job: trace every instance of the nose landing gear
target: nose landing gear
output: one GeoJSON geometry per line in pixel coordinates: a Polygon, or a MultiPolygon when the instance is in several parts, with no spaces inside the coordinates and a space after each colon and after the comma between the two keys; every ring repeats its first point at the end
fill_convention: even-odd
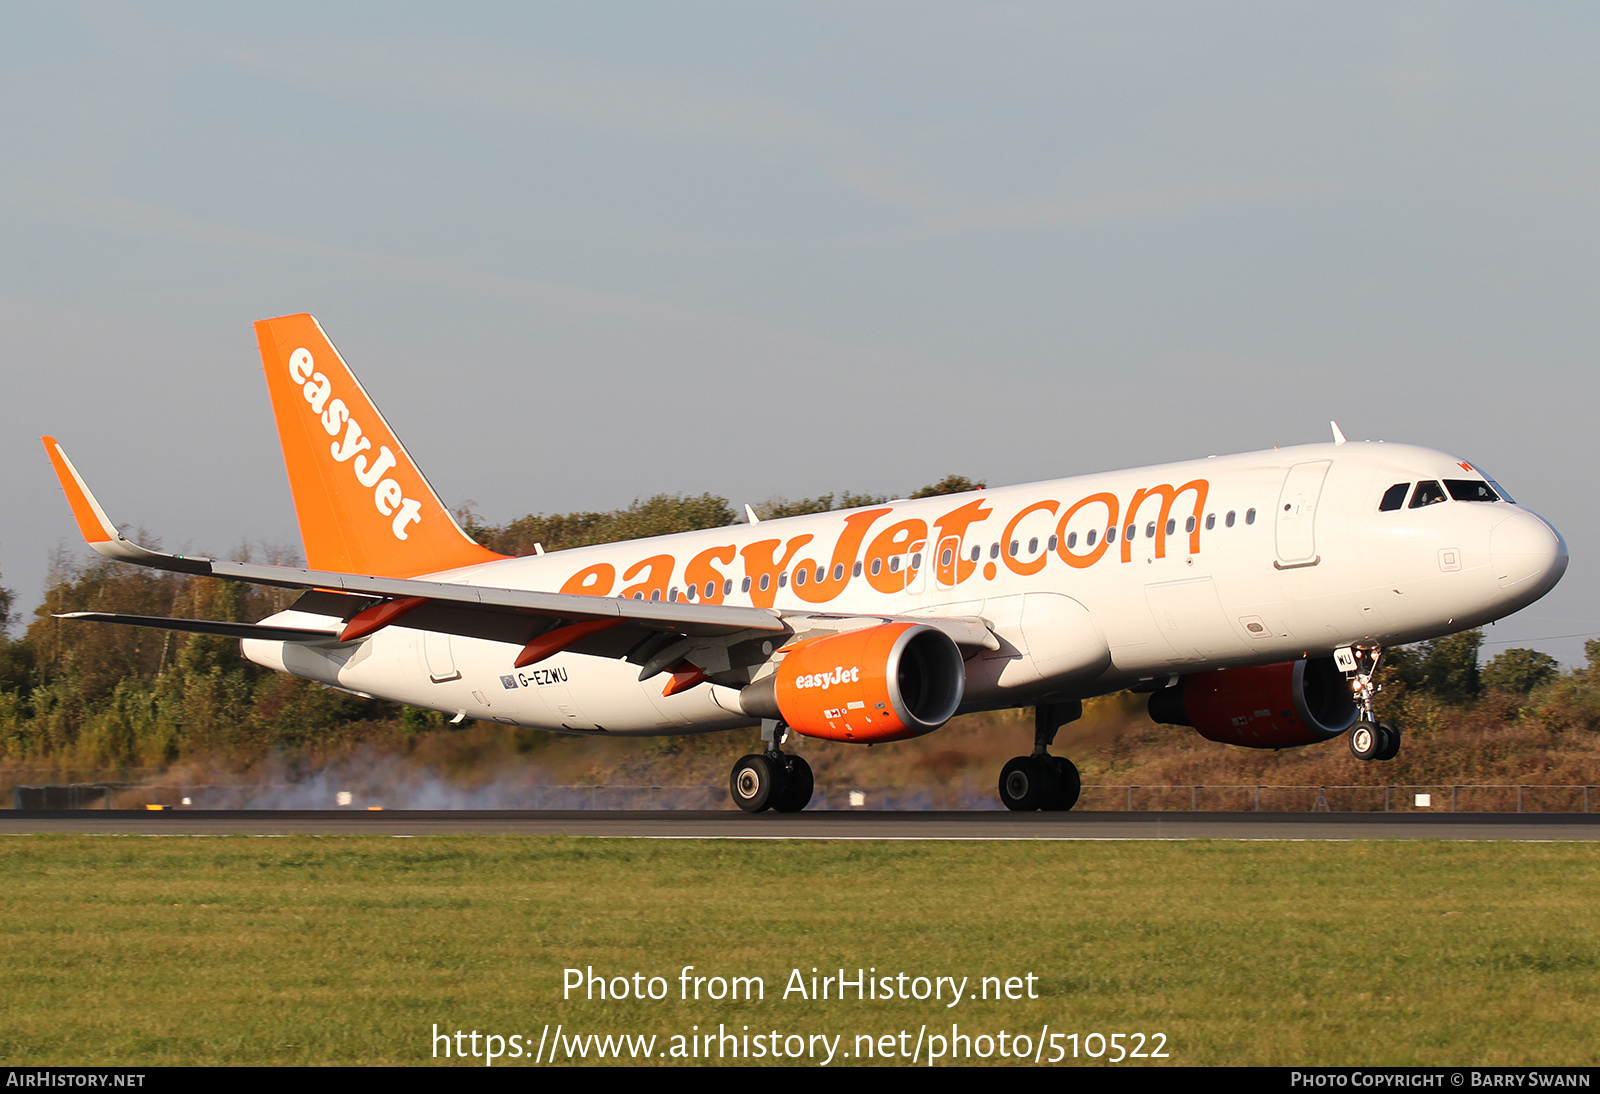
{"type": "Polygon", "coordinates": [[[1041,703],[1036,707],[1034,749],[1030,755],[1015,757],[1004,766],[999,779],[999,795],[1003,804],[1012,811],[1067,811],[1075,805],[1081,792],[1081,779],[1078,770],[1067,758],[1049,755],[1047,750],[1060,726],[1081,717],[1082,703],[1075,701],[1064,703],[1041,703]]]}
{"type": "Polygon", "coordinates": [[[1399,731],[1387,722],[1375,722],[1363,718],[1355,723],[1349,731],[1349,747],[1355,757],[1364,761],[1393,759],[1398,753],[1401,742],[1399,731]]]}
{"type": "Polygon", "coordinates": [[[1374,707],[1376,689],[1374,678],[1383,650],[1377,646],[1351,646],[1335,650],[1335,662],[1350,684],[1361,715],[1348,732],[1348,743],[1353,756],[1364,761],[1388,761],[1397,756],[1401,746],[1401,732],[1391,724],[1377,720],[1374,707]]]}

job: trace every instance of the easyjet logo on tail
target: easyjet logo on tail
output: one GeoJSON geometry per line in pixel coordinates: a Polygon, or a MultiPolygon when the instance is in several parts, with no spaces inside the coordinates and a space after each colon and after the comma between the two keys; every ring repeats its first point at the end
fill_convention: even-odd
{"type": "Polygon", "coordinates": [[[256,322],[257,339],[308,565],[313,569],[391,577],[411,577],[495,561],[504,557],[477,544],[456,524],[373,401],[312,316],[303,313],[256,322]]]}
{"type": "Polygon", "coordinates": [[[329,447],[332,458],[339,463],[348,465],[357,482],[371,493],[373,504],[380,515],[393,518],[390,528],[397,540],[408,540],[407,525],[420,523],[422,502],[406,496],[397,479],[383,476],[398,463],[396,456],[387,445],[381,445],[375,455],[371,454],[372,441],[364,435],[360,424],[351,414],[344,400],[333,395],[332,384],[323,373],[316,371],[313,354],[305,348],[298,348],[289,355],[288,368],[292,381],[302,389],[305,400],[329,437],[338,438],[329,447]]]}

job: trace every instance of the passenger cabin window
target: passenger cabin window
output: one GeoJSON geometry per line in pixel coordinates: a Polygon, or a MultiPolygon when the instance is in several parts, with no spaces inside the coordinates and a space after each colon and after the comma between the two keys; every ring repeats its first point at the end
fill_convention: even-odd
{"type": "Polygon", "coordinates": [[[1437,481],[1427,480],[1418,483],[1408,507],[1414,509],[1447,501],[1445,491],[1437,481]]]}
{"type": "Polygon", "coordinates": [[[1395,511],[1402,508],[1411,484],[1403,482],[1393,485],[1385,491],[1379,506],[1380,511],[1395,511]]]}
{"type": "Polygon", "coordinates": [[[1256,517],[1256,510],[1253,508],[1247,510],[1245,517],[1245,523],[1248,525],[1253,525],[1256,517]]]}
{"type": "Polygon", "coordinates": [[[1225,523],[1226,527],[1232,528],[1235,525],[1236,515],[1235,511],[1230,511],[1226,514],[1225,523]]]}
{"type": "Polygon", "coordinates": [[[1499,497],[1487,482],[1476,480],[1445,480],[1445,486],[1451,498],[1458,501],[1485,502],[1500,501],[1499,497]]]}
{"type": "Polygon", "coordinates": [[[1208,531],[1214,530],[1216,521],[1216,513],[1211,513],[1206,516],[1205,525],[1205,529],[1208,531]]]}

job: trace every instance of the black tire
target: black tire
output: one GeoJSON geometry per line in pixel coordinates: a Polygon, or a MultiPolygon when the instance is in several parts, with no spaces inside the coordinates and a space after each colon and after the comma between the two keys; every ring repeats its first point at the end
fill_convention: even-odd
{"type": "Polygon", "coordinates": [[[1400,731],[1390,723],[1380,721],[1377,724],[1380,738],[1382,743],[1377,756],[1378,761],[1388,761],[1394,759],[1399,753],[1402,741],[1400,731]]]}
{"type": "Polygon", "coordinates": [[[1365,719],[1361,719],[1353,724],[1348,732],[1348,742],[1352,755],[1359,760],[1368,761],[1379,759],[1384,737],[1378,725],[1365,719]]]}
{"type": "Polygon", "coordinates": [[[809,764],[799,756],[786,755],[784,759],[785,775],[780,792],[776,795],[771,807],[777,812],[794,813],[801,811],[809,804],[814,792],[814,778],[809,764]]]}
{"type": "Polygon", "coordinates": [[[1054,770],[1047,756],[1044,763],[1034,756],[1019,756],[1009,761],[1002,770],[999,781],[999,796],[1007,808],[1013,811],[1033,811],[1044,807],[1051,798],[1055,783],[1054,770]]]}
{"type": "Polygon", "coordinates": [[[1081,776],[1075,765],[1064,757],[1049,757],[1055,777],[1054,793],[1043,808],[1053,811],[1069,811],[1076,805],[1081,793],[1081,776]]]}
{"type": "Polygon", "coordinates": [[[750,813],[759,813],[771,807],[780,789],[777,770],[764,754],[751,754],[743,757],[733,766],[730,776],[730,797],[741,810],[750,813]]]}

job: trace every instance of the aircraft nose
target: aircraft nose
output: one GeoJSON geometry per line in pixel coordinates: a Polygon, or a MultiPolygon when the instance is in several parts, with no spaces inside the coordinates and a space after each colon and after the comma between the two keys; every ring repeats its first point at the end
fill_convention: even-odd
{"type": "Polygon", "coordinates": [[[1492,566],[1500,587],[1534,599],[1544,594],[1559,581],[1568,564],[1567,544],[1555,529],[1535,514],[1526,511],[1513,514],[1493,528],[1489,545],[1492,566]]]}

